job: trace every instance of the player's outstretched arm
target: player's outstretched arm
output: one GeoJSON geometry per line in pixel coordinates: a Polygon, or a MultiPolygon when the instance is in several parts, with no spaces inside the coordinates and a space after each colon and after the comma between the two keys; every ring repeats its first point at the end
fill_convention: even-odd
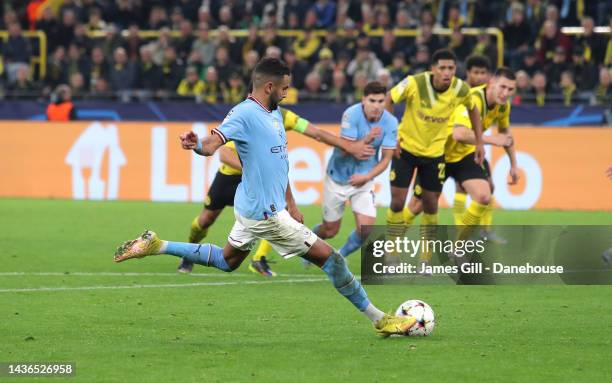
{"type": "MultiPolygon", "coordinates": [[[[462,143],[475,145],[476,141],[475,135],[473,131],[467,127],[462,125],[455,125],[453,129],[453,139],[462,143]]],[[[502,133],[488,136],[483,136],[483,143],[485,144],[502,147],[507,147],[513,144],[513,138],[510,134],[502,133]]]]}
{"type": "MultiPolygon", "coordinates": [[[[371,145],[371,143],[376,136],[370,137],[368,136],[362,140],[356,141],[349,141],[338,136],[323,129],[321,129],[309,123],[303,133],[306,136],[322,142],[328,145],[340,148],[351,155],[360,160],[364,160],[372,156],[376,153],[374,149],[371,145]]],[[[379,129],[377,134],[380,134],[379,129]]]]}
{"type": "Polygon", "coordinates": [[[349,184],[353,186],[358,187],[362,186],[383,172],[388,166],[391,161],[394,154],[395,149],[383,149],[381,158],[377,165],[373,167],[371,171],[366,174],[353,174],[349,180],[349,184]]]}
{"type": "Polygon", "coordinates": [[[519,175],[517,163],[516,152],[514,145],[514,139],[510,131],[505,130],[505,134],[511,137],[512,141],[510,145],[504,146],[504,150],[505,150],[509,158],[510,162],[510,168],[509,173],[510,181],[507,183],[511,185],[517,184],[519,179],[519,175]]]}
{"type": "Polygon", "coordinates": [[[482,123],[479,112],[477,107],[474,107],[468,111],[471,123],[475,136],[475,144],[476,148],[475,155],[475,162],[480,165],[484,159],[484,155],[483,138],[482,140],[483,132],[482,123]]]}
{"type": "Polygon", "coordinates": [[[385,108],[389,113],[393,114],[394,112],[394,105],[393,101],[390,90],[389,92],[387,92],[385,100],[385,108]]]}
{"type": "Polygon", "coordinates": [[[235,169],[242,170],[242,165],[236,151],[229,148],[223,145],[219,150],[219,158],[221,162],[235,169]]]}
{"type": "Polygon", "coordinates": [[[180,135],[181,144],[183,149],[188,150],[193,150],[197,153],[204,156],[210,156],[215,153],[218,148],[223,144],[223,140],[219,135],[215,134],[209,135],[202,139],[199,138],[195,132],[190,131],[180,135]]]}

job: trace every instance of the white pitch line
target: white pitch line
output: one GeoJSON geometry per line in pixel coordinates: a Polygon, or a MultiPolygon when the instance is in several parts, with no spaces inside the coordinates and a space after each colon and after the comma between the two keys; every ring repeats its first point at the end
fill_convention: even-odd
{"type": "MultiPolygon", "coordinates": [[[[254,274],[248,273],[201,273],[181,274],[177,272],[172,273],[150,272],[0,272],[0,277],[5,276],[74,276],[83,276],[87,277],[92,276],[116,276],[120,277],[155,276],[174,276],[191,278],[189,277],[219,277],[223,278],[232,277],[241,277],[254,276],[254,274]]],[[[287,276],[302,278],[312,278],[315,274],[287,274],[287,276]]]]}
{"type": "Polygon", "coordinates": [[[69,287],[49,287],[27,288],[0,289],[0,293],[30,292],[55,291],[62,291],[79,290],[83,291],[92,290],[104,290],[127,289],[165,288],[195,287],[200,286],[220,286],[249,284],[271,284],[294,283],[309,283],[326,281],[328,278],[313,278],[309,279],[289,279],[285,280],[255,281],[216,282],[202,282],[182,284],[157,284],[135,285],[113,286],[91,286],[69,287]]]}

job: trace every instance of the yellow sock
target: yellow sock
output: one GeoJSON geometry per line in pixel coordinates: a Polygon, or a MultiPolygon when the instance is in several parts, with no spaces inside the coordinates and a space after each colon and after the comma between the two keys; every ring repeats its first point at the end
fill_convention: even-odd
{"type": "Polygon", "coordinates": [[[466,193],[455,192],[453,204],[453,214],[455,225],[461,225],[463,224],[461,220],[462,216],[465,211],[465,205],[467,197],[466,193]]]}
{"type": "Polygon", "coordinates": [[[418,214],[417,215],[413,214],[409,207],[405,207],[403,210],[403,218],[404,222],[408,228],[412,223],[417,216],[418,214]]]}
{"type": "Polygon", "coordinates": [[[492,195],[491,200],[491,201],[487,207],[481,218],[480,223],[483,226],[488,230],[490,230],[491,225],[492,225],[494,197],[492,195]]]}
{"type": "Polygon", "coordinates": [[[191,227],[189,235],[189,242],[192,243],[198,243],[200,242],[206,237],[208,229],[202,229],[199,224],[198,219],[200,217],[195,217],[191,224],[191,227]]]}
{"type": "Polygon", "coordinates": [[[262,239],[258,247],[254,256],[253,257],[253,261],[260,261],[262,257],[264,257],[270,252],[271,248],[271,246],[268,241],[262,239]]]}
{"type": "Polygon", "coordinates": [[[387,231],[390,236],[398,237],[404,235],[405,231],[404,217],[402,211],[396,212],[393,211],[389,208],[387,211],[387,231]]]}
{"type": "Polygon", "coordinates": [[[462,216],[462,221],[465,226],[458,230],[458,239],[463,240],[469,238],[475,226],[479,224],[482,216],[487,208],[488,205],[483,205],[476,202],[472,201],[462,216]]]}
{"type": "MultiPolygon", "coordinates": [[[[421,221],[420,230],[420,238],[426,241],[431,240],[435,240],[436,236],[438,220],[438,214],[431,214],[423,213],[421,221]]],[[[429,262],[432,258],[433,252],[426,246],[425,250],[421,252],[420,256],[420,260],[429,262]]]]}

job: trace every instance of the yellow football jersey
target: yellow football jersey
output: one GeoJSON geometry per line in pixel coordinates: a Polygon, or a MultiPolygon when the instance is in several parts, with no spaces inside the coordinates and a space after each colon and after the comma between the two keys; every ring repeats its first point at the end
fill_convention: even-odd
{"type": "Polygon", "coordinates": [[[391,89],[391,97],[394,103],[405,101],[406,105],[399,129],[400,147],[418,157],[438,157],[443,155],[448,134],[447,129],[452,114],[457,105],[462,105],[471,110],[473,106],[472,100],[469,96],[470,87],[462,80],[454,77],[449,88],[445,91],[440,93],[435,91],[432,84],[432,72],[425,72],[407,77],[391,89]]]}
{"type": "MultiPolygon", "coordinates": [[[[487,105],[486,98],[486,85],[473,88],[470,92],[470,96],[474,105],[478,108],[482,122],[483,132],[495,125],[497,125],[499,131],[503,132],[509,128],[510,122],[510,101],[503,105],[495,105],[492,109],[487,105]]],[[[448,127],[448,132],[449,136],[445,148],[445,162],[450,163],[454,163],[459,161],[469,154],[475,151],[475,146],[470,144],[465,144],[457,141],[452,138],[452,130],[455,125],[461,125],[472,129],[472,127],[467,111],[464,107],[460,106],[455,109],[448,127]]]]}
{"type": "MultiPolygon", "coordinates": [[[[297,125],[300,118],[300,116],[289,110],[284,108],[279,108],[283,118],[283,122],[285,131],[289,131],[294,129],[297,125]]],[[[242,169],[237,169],[226,164],[221,163],[219,170],[222,174],[229,175],[238,175],[242,174],[242,169]]],[[[231,141],[223,145],[226,147],[236,152],[235,142],[231,141]]]]}

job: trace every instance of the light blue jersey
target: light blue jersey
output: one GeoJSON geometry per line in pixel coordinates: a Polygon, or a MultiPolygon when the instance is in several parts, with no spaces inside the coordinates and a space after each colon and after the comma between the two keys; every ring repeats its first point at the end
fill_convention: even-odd
{"type": "Polygon", "coordinates": [[[234,141],[243,167],[242,181],[239,185],[234,200],[234,207],[239,214],[247,219],[262,220],[286,208],[286,191],[288,183],[288,155],[287,140],[284,128],[282,115],[279,110],[269,111],[255,99],[249,96],[246,100],[236,106],[229,112],[220,126],[212,131],[221,136],[224,142],[234,141]]]}
{"type": "Polygon", "coordinates": [[[327,173],[333,181],[339,184],[348,184],[350,177],[355,174],[366,174],[372,170],[379,162],[379,158],[380,148],[389,149],[395,149],[397,141],[398,120],[390,113],[385,110],[379,120],[374,122],[369,122],[365,116],[361,102],[348,107],[345,111],[342,117],[341,132],[341,137],[351,140],[361,140],[369,133],[372,128],[377,127],[381,127],[381,133],[371,144],[376,151],[376,154],[366,160],[359,160],[337,148],[335,148],[332,155],[329,160],[327,168],[327,173]]]}

